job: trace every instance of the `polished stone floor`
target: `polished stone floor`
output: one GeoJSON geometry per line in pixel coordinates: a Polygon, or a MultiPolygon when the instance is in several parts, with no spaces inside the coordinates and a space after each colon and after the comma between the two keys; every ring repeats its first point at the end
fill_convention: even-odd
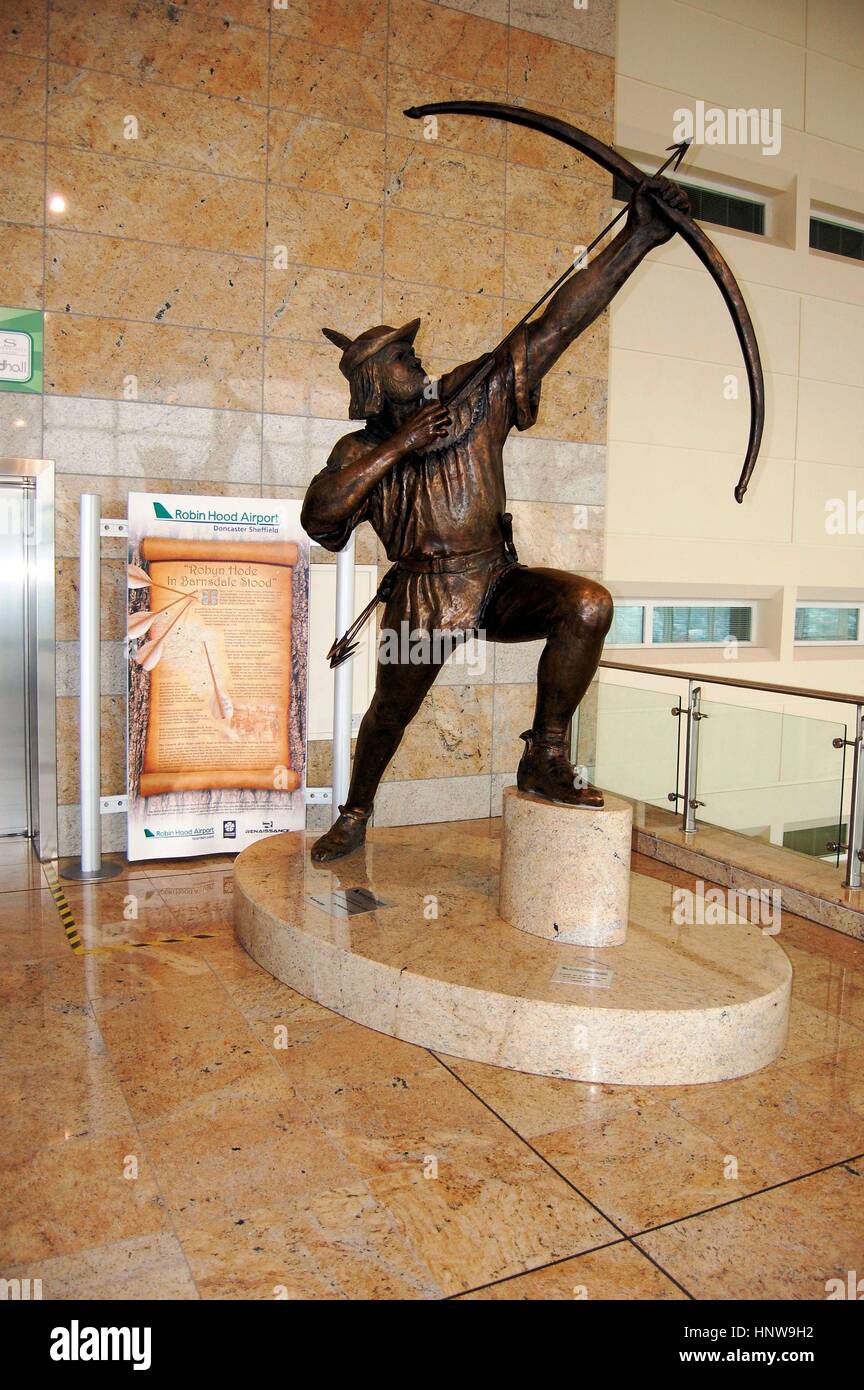
{"type": "MultiPolygon", "coordinates": [[[[0,841],[2,1222],[0,1273],[42,1279],[45,1298],[319,1298],[634,1299],[824,1298],[826,1280],[864,1269],[864,944],[788,915],[778,938],[795,967],[789,1043],[776,1064],[750,1077],[711,1085],[648,1089],[558,1081],[450,1059],[369,1031],[303,999],[256,966],[232,940],[230,861],[189,861],[134,867],[106,885],[65,888],[85,952],[70,948],[45,875],[19,844],[0,841]]],[[[682,871],[637,856],[633,867],[677,886],[694,886],[682,871]]]]}

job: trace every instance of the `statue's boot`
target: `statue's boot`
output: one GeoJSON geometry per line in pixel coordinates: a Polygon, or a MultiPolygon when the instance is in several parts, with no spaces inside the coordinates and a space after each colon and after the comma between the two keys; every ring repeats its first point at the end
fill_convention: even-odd
{"type": "Polygon", "coordinates": [[[329,862],[345,856],[365,843],[367,824],[372,811],[362,812],[339,806],[340,815],[327,832],[316,841],[311,852],[311,859],[317,863],[329,862]]]}
{"type": "Polygon", "coordinates": [[[574,768],[567,756],[563,739],[548,738],[529,730],[519,736],[527,743],[517,769],[517,786],[519,790],[562,804],[592,808],[602,808],[604,804],[602,792],[590,784],[580,785],[574,768]]]}

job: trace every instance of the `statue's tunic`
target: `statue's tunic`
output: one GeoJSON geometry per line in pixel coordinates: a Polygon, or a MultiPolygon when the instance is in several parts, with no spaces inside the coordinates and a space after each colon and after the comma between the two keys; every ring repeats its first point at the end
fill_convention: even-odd
{"type": "MultiPolygon", "coordinates": [[[[368,521],[382,541],[389,559],[397,564],[381,627],[396,631],[405,620],[412,630],[472,630],[480,625],[484,603],[498,577],[515,559],[505,546],[503,519],[506,503],[502,450],[510,428],[527,429],[535,422],[540,398],[540,386],[528,390],[526,366],[526,338],[524,329],[500,349],[489,375],[452,412],[451,433],[423,454],[410,454],[397,463],[338,531],[310,531],[313,540],[330,550],[341,550],[356,525],[368,521]]],[[[319,477],[326,488],[326,478],[382,442],[387,436],[373,419],[362,431],[344,436],[335,447],[319,477]]],[[[442,401],[477,367],[477,360],[444,375],[438,386],[442,401]]]]}

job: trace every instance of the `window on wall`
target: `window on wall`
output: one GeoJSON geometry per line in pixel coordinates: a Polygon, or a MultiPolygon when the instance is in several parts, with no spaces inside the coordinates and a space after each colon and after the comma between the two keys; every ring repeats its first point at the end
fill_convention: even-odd
{"type": "Polygon", "coordinates": [[[795,643],[820,643],[843,644],[864,642],[864,622],[862,616],[863,604],[844,604],[839,603],[797,604],[795,618],[795,643]]]}
{"type": "Polygon", "coordinates": [[[722,645],[733,639],[738,642],[752,644],[755,636],[755,605],[751,603],[730,604],[722,601],[671,602],[651,600],[616,603],[612,626],[606,640],[606,646],[722,645]]]}
{"type": "MultiPolygon", "coordinates": [[[[719,189],[713,189],[693,184],[675,177],[675,182],[686,192],[690,200],[692,214],[695,220],[744,231],[761,236],[765,235],[765,204],[761,202],[719,189]]],[[[613,180],[613,197],[626,203],[632,195],[632,190],[628,184],[616,176],[613,180]]]]}
{"type": "Polygon", "coordinates": [[[811,216],[809,244],[812,249],[828,252],[848,258],[864,261],[864,229],[821,217],[811,216]]]}

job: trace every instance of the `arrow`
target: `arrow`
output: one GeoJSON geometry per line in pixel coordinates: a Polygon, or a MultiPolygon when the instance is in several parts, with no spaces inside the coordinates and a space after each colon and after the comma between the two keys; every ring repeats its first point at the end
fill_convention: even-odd
{"type": "MultiPolygon", "coordinates": [[[[640,186],[635,186],[630,199],[595,237],[580,255],[578,261],[568,266],[505,336],[493,351],[485,355],[475,370],[464,383],[441,403],[447,406],[459,405],[490,372],[496,355],[515,335],[569,277],[585,264],[590,253],[629,210],[633,199],[640,186]]],[[[649,178],[658,178],[672,165],[676,172],[691,144],[689,140],[666,147],[671,153],[654,175],[645,175],[645,183],[649,178]]],[[[416,119],[422,114],[416,107],[404,110],[404,115],[416,119]]]]}

